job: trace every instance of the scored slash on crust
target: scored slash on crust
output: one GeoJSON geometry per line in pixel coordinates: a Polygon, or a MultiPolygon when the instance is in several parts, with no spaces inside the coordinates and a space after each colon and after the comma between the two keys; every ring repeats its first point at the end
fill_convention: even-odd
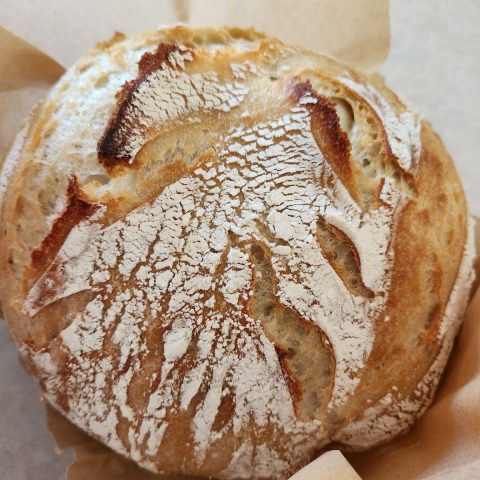
{"type": "Polygon", "coordinates": [[[139,73],[136,79],[125,84],[118,95],[117,104],[105,132],[97,146],[99,160],[108,170],[119,164],[131,164],[139,150],[150,140],[154,139],[169,122],[194,122],[193,114],[197,112],[215,111],[228,112],[242,101],[247,91],[239,82],[223,83],[216,72],[208,71],[188,74],[184,71],[187,64],[195,59],[193,51],[181,46],[166,44],[160,44],[155,53],[145,53],[139,63],[139,73]]]}
{"type": "Polygon", "coordinates": [[[82,221],[90,217],[100,208],[100,204],[95,204],[81,198],[80,187],[76,176],[72,175],[69,180],[66,196],[66,206],[58,218],[54,222],[49,233],[37,247],[31,252],[31,262],[29,270],[24,277],[29,278],[30,285],[26,285],[27,290],[31,285],[31,280],[36,281],[52,262],[61,246],[62,246],[71,230],[82,221]]]}
{"type": "Polygon", "coordinates": [[[105,167],[110,168],[120,163],[130,163],[134,160],[131,155],[126,152],[129,135],[143,131],[143,126],[140,119],[128,117],[130,108],[135,99],[135,95],[144,83],[148,81],[148,76],[154,72],[169,67],[174,69],[177,65],[173,58],[176,52],[189,60],[193,60],[193,51],[183,49],[176,45],[161,43],[154,52],[146,52],[141,58],[138,64],[138,75],[136,79],[126,82],[116,96],[117,102],[115,109],[110,118],[108,125],[97,146],[99,160],[105,167]]]}
{"type": "MultiPolygon", "coordinates": [[[[57,223],[50,239],[63,238],[61,248],[49,266],[35,261],[43,274],[29,293],[30,315],[85,288],[94,299],[72,312],[71,321],[42,352],[27,348],[46,381],[50,401],[63,409],[57,398],[69,397],[69,418],[111,446],[153,470],[164,469],[165,448],[182,449],[175,431],[188,436],[188,448],[180,453],[193,473],[213,475],[207,468],[220,442],[230,457],[219,477],[231,477],[241,452],[248,464],[268,465],[268,475],[285,476],[293,464],[298,466],[333,436],[345,418],[335,417],[358,387],[374,342],[376,323],[381,321],[389,291],[396,220],[410,192],[393,174],[397,165],[414,171],[419,153],[418,124],[404,114],[403,123],[370,92],[362,91],[362,106],[379,136],[378,157],[393,164],[393,151],[403,157],[388,171],[380,169],[370,177],[351,149],[362,141],[342,129],[334,96],[319,91],[297,71],[273,72],[269,62],[298,52],[266,44],[250,55],[237,55],[235,67],[213,71],[212,52],[194,51],[165,41],[153,52],[142,55],[137,78],[122,86],[98,147],[98,157],[110,173],[118,165],[135,165],[139,179],[151,172],[136,155],[172,125],[214,128],[220,131],[206,158],[158,185],[156,198],[146,200],[107,227],[97,218],[109,205],[83,204],[76,183],[68,189],[76,190],[65,211],[79,211],[76,225],[57,223]],[[59,388],[49,362],[70,372],[59,388]],[[396,134],[410,144],[410,148],[387,147],[396,134]],[[317,363],[325,384],[314,384],[317,363]],[[63,351],[61,361],[50,354],[56,347],[63,351]],[[324,398],[315,398],[316,389],[326,393],[324,398]],[[50,285],[48,296],[40,293],[50,285]],[[301,350],[311,340],[313,347],[301,350]]],[[[355,104],[351,109],[359,125],[362,118],[355,104]]],[[[55,249],[41,246],[51,261],[55,249]]]]}

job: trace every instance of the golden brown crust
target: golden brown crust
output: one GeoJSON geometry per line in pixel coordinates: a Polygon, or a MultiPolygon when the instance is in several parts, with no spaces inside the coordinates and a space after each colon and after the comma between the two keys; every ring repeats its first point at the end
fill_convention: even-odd
{"type": "Polygon", "coordinates": [[[467,211],[461,185],[450,158],[431,128],[382,84],[325,58],[283,44],[250,30],[176,28],[128,39],[120,35],[96,48],[69,71],[48,97],[20,151],[2,203],[0,249],[0,298],[12,332],[48,400],[71,420],[103,442],[151,470],[223,478],[284,478],[333,440],[354,448],[366,448],[408,428],[429,402],[448,352],[470,281],[461,264],[467,242],[467,211]]]}
{"type": "Polygon", "coordinates": [[[390,291],[385,311],[376,324],[376,333],[383,341],[376,342],[369,358],[364,376],[356,392],[358,401],[365,409],[373,402],[380,400],[386,393],[377,387],[388,382],[393,389],[415,391],[419,379],[424,377],[441,348],[437,338],[440,322],[444,317],[447,304],[462,259],[463,251],[457,247],[465,244],[467,231],[467,216],[459,212],[466,211],[465,198],[452,162],[439,139],[425,121],[422,126],[422,154],[416,179],[418,187],[418,197],[409,201],[398,217],[394,245],[396,261],[393,268],[392,283],[395,287],[390,291]],[[459,210],[455,216],[448,208],[454,205],[459,210]],[[447,177],[450,185],[455,187],[446,189],[445,184],[447,177]],[[411,331],[417,331],[413,337],[411,331]],[[425,238],[432,240],[425,243],[425,238]]]}

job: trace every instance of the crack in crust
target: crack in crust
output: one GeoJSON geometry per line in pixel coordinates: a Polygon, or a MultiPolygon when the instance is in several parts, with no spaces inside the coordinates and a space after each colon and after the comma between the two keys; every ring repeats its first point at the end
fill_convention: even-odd
{"type": "Polygon", "coordinates": [[[350,292],[355,295],[372,299],[375,295],[373,291],[364,284],[361,274],[361,267],[359,255],[355,245],[347,235],[338,228],[330,224],[320,217],[317,223],[317,239],[322,249],[330,264],[350,292]]]}
{"type": "Polygon", "coordinates": [[[213,71],[201,72],[202,68],[207,68],[204,63],[197,65],[199,72],[187,73],[187,64],[196,60],[193,51],[182,46],[161,44],[155,53],[145,53],[139,63],[139,74],[137,79],[126,83],[120,92],[116,107],[110,118],[107,128],[97,146],[99,161],[110,171],[117,165],[130,165],[146,142],[155,138],[164,126],[178,123],[182,118],[187,124],[195,121],[193,114],[197,112],[214,111],[227,112],[240,104],[247,92],[244,86],[237,82],[228,83],[220,81],[218,72],[213,71]]]}
{"type": "Polygon", "coordinates": [[[60,216],[56,218],[48,234],[39,245],[31,252],[31,263],[24,277],[26,283],[25,287],[27,291],[46,269],[53,260],[58,251],[66,239],[71,230],[82,221],[92,216],[98,209],[100,205],[83,199],[80,186],[76,175],[71,175],[68,185],[66,195],[67,200],[66,205],[60,216]]]}
{"type": "MultiPolygon", "coordinates": [[[[125,153],[125,148],[128,137],[133,130],[141,128],[141,126],[136,119],[129,120],[127,111],[134,99],[135,94],[139,91],[141,85],[148,81],[148,76],[154,72],[162,69],[166,66],[174,67],[170,59],[170,55],[181,50],[178,45],[165,43],[161,43],[154,52],[146,52],[141,58],[138,64],[138,74],[136,79],[126,82],[121,89],[116,95],[117,104],[103,135],[98,142],[97,149],[99,161],[108,169],[120,164],[127,164],[131,163],[132,159],[131,155],[125,153]]],[[[193,53],[190,49],[188,52],[193,53]]]]}
{"type": "Polygon", "coordinates": [[[278,298],[278,289],[270,258],[272,254],[266,245],[258,241],[248,245],[248,249],[255,271],[252,296],[249,304],[253,317],[259,320],[268,338],[273,342],[291,395],[294,400],[295,412],[298,418],[305,420],[311,420],[317,418],[324,420],[324,414],[332,393],[335,365],[334,354],[325,335],[318,326],[304,319],[294,310],[283,305],[278,298]]]}
{"type": "Polygon", "coordinates": [[[358,205],[365,208],[357,185],[356,184],[351,156],[351,146],[349,138],[346,132],[342,130],[335,106],[334,102],[328,98],[315,92],[310,81],[301,81],[297,76],[289,81],[290,85],[289,87],[292,100],[296,103],[303,99],[308,98],[315,99],[315,102],[306,103],[311,115],[311,131],[316,141],[329,164],[340,179],[358,205]]]}

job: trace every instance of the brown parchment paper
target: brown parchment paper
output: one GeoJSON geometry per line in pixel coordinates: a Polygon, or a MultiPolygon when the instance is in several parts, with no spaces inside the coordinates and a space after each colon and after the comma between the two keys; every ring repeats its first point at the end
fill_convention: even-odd
{"type": "Polygon", "coordinates": [[[289,43],[301,45],[312,50],[316,50],[350,64],[365,71],[374,71],[385,59],[388,53],[390,37],[388,17],[388,2],[383,0],[298,0],[282,1],[232,0],[216,2],[212,9],[212,0],[176,0],[177,9],[184,20],[196,25],[216,25],[234,24],[244,27],[254,26],[289,43]]]}
{"type": "Polygon", "coordinates": [[[38,47],[64,66],[69,67],[87,49],[95,43],[108,37],[116,30],[129,34],[140,33],[157,27],[161,24],[170,24],[174,22],[188,22],[194,25],[226,25],[253,26],[286,41],[319,51],[347,62],[358,68],[373,70],[387,57],[389,44],[388,0],[138,0],[134,2],[127,0],[48,0],[25,2],[14,0],[1,0],[0,25],[38,47]]]}
{"type": "MultiPolygon", "coordinates": [[[[198,25],[230,25],[252,26],[290,42],[327,54],[365,71],[373,72],[387,56],[389,43],[388,0],[382,0],[204,0],[145,0],[138,2],[123,0],[85,0],[78,2],[51,0],[36,3],[3,0],[2,25],[15,32],[17,36],[0,27],[0,159],[4,155],[16,129],[29,110],[63,72],[60,64],[69,67],[82,52],[117,30],[132,34],[174,22],[183,22],[198,25]],[[37,49],[20,38],[29,40],[43,50],[37,49]]],[[[478,323],[480,312],[480,291],[471,303],[455,350],[432,407],[410,433],[387,445],[365,453],[347,456],[350,464],[338,450],[327,452],[293,476],[291,480],[417,479],[424,478],[443,480],[480,477],[480,329],[478,323]]],[[[59,449],[74,447],[76,459],[66,472],[69,480],[139,480],[168,479],[141,469],[132,462],[116,454],[71,424],[57,412],[47,406],[47,422],[59,449]]],[[[169,476],[168,480],[187,478],[169,476]]]]}
{"type": "Polygon", "coordinates": [[[17,130],[20,123],[28,114],[37,100],[46,93],[53,83],[60,77],[64,70],[57,62],[44,53],[0,26],[0,160],[17,130]]]}

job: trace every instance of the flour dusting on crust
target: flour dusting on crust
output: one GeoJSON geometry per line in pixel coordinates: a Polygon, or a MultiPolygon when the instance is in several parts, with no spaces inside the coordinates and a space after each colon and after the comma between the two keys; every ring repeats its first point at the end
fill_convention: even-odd
{"type": "Polygon", "coordinates": [[[394,388],[374,405],[368,408],[361,417],[344,428],[335,435],[335,441],[347,443],[352,447],[363,448],[367,445],[375,445],[386,441],[392,437],[392,433],[397,434],[408,429],[412,422],[412,418],[418,418],[423,414],[430,404],[453,346],[454,340],[468,302],[470,289],[475,277],[473,264],[476,257],[474,233],[474,219],[469,217],[467,239],[458,275],[445,311],[440,327],[438,338],[441,347],[435,359],[422,380],[417,386],[410,398],[400,398],[396,388],[394,388]]]}
{"type": "MultiPolygon", "coordinates": [[[[331,100],[316,94],[299,80],[303,69],[312,67],[312,58],[299,63],[297,50],[279,44],[260,49],[254,64],[245,53],[230,47],[231,67],[215,70],[216,51],[195,50],[183,45],[154,48],[141,59],[137,77],[133,76],[138,55],[125,58],[130,76],[123,87],[112,79],[108,84],[110,111],[99,147],[99,157],[108,168],[124,160],[124,169],[144,168],[135,161],[145,145],[178,126],[201,125],[203,115],[222,127],[207,155],[200,150],[184,174],[159,188],[156,196],[111,222],[108,200],[93,215],[74,226],[51,263],[30,290],[24,304],[24,312],[31,316],[82,291],[89,295],[84,307],[72,312],[73,320],[42,351],[22,348],[37,369],[48,399],[72,421],[111,447],[152,470],[161,472],[158,462],[164,449],[173,448],[177,429],[188,433],[189,446],[186,460],[201,474],[214,457],[215,448],[221,441],[229,454],[219,478],[284,478],[332,439],[323,421],[348,402],[360,382],[375,341],[375,325],[382,319],[390,288],[396,222],[408,200],[395,177],[377,178],[378,205],[367,211],[357,203],[316,140],[312,119],[314,109],[331,108],[331,100]],[[332,386],[325,411],[309,420],[299,420],[291,376],[261,320],[253,315],[251,304],[258,275],[252,259],[252,244],[261,245],[270,258],[277,303],[320,331],[326,348],[335,359],[332,386]],[[355,294],[336,271],[318,240],[319,219],[349,238],[358,262],[360,281],[373,295],[355,294]]],[[[383,125],[391,153],[404,173],[414,175],[420,158],[420,121],[407,107],[399,114],[374,88],[352,80],[344,70],[336,79],[360,96],[383,125]]],[[[365,425],[391,404],[391,393],[365,413],[365,419],[336,434],[339,440],[366,434],[365,425]]],[[[462,309],[454,289],[440,337],[444,338],[462,309]]],[[[421,406],[405,407],[407,425],[421,406]]],[[[384,417],[385,431],[396,429],[388,415],[384,417]]]]}

